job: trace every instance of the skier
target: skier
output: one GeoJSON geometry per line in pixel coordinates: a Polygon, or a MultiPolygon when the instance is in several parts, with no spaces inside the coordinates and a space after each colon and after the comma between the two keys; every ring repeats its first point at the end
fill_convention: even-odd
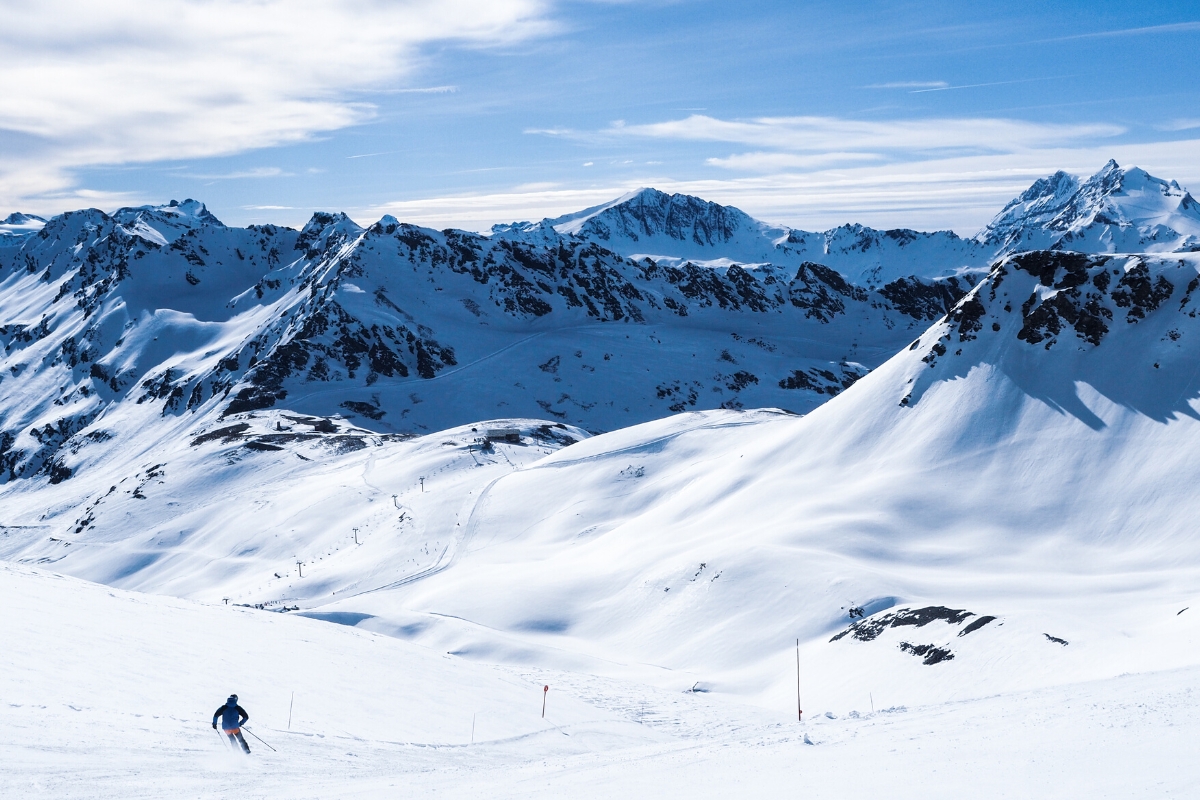
{"type": "Polygon", "coordinates": [[[218,717],[222,717],[222,728],[232,744],[239,745],[245,753],[249,754],[250,750],[239,728],[249,719],[248,713],[238,704],[238,695],[232,694],[224,705],[218,708],[213,716],[212,728],[216,731],[218,717]]]}

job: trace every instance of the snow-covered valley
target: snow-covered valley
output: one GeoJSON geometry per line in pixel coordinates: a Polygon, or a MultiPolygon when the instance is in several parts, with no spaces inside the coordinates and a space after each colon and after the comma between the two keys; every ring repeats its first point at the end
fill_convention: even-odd
{"type": "Polygon", "coordinates": [[[1196,734],[1200,544],[1194,533],[1200,413],[1200,261],[1196,202],[1177,185],[1111,164],[1087,182],[1059,175],[1033,185],[974,240],[944,234],[883,236],[866,248],[804,250],[804,233],[761,224],[734,210],[646,191],[564,219],[500,227],[492,237],[317,215],[304,232],[223,228],[198,203],[53,218],[38,235],[27,218],[0,245],[5,375],[0,383],[0,586],[7,612],[0,697],[6,705],[5,792],[57,796],[171,796],[382,796],[415,791],[462,796],[746,796],[805,787],[821,796],[1013,796],[1186,797],[1200,782],[1188,749],[1196,734]],[[206,719],[228,691],[238,691],[273,752],[253,743],[254,762],[232,760],[206,719]]]}

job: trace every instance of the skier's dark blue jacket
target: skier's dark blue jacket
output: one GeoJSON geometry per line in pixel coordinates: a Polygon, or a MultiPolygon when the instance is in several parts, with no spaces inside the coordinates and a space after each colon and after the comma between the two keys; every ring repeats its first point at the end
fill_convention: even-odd
{"type": "Polygon", "coordinates": [[[232,730],[240,728],[249,718],[248,714],[237,703],[232,697],[226,704],[218,708],[213,716],[213,723],[217,721],[218,716],[222,717],[221,724],[223,730],[232,730]]]}

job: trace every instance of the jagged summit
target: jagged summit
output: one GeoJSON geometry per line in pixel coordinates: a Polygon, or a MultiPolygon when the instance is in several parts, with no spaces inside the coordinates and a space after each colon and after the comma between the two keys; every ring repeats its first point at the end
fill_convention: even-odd
{"type": "Polygon", "coordinates": [[[1036,182],[1023,194],[1009,203],[978,236],[979,241],[996,248],[999,254],[1031,249],[1059,249],[1093,253],[1189,251],[1200,247],[1200,204],[1176,182],[1160,179],[1137,167],[1125,169],[1111,159],[1101,170],[1083,182],[1061,171],[1036,182]]]}
{"type": "Polygon", "coordinates": [[[189,198],[181,202],[172,199],[169,204],[156,206],[124,207],[114,212],[111,217],[129,233],[163,245],[171,244],[182,235],[203,227],[225,227],[219,219],[209,212],[203,203],[189,198]]]}

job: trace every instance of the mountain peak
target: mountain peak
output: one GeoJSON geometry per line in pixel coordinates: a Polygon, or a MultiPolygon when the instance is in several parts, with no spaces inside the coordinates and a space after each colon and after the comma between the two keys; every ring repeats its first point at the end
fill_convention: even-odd
{"type": "Polygon", "coordinates": [[[308,222],[302,229],[294,249],[307,251],[310,258],[315,256],[320,250],[328,249],[335,240],[345,241],[357,237],[365,231],[344,212],[315,212],[308,222]]]}
{"type": "Polygon", "coordinates": [[[1000,253],[1039,248],[1071,249],[1092,252],[1170,251],[1193,247],[1200,238],[1200,210],[1187,192],[1177,182],[1163,180],[1138,167],[1122,168],[1115,159],[1110,159],[1101,169],[1083,181],[1062,171],[1034,182],[1027,190],[1008,204],[977,237],[981,242],[997,246],[1000,253]]]}
{"type": "Polygon", "coordinates": [[[5,240],[14,241],[41,230],[47,221],[39,216],[15,212],[0,221],[0,238],[5,240]]]}
{"type": "Polygon", "coordinates": [[[189,198],[181,202],[173,199],[165,205],[148,205],[122,208],[113,213],[113,217],[123,224],[127,224],[139,218],[147,219],[151,218],[177,225],[192,227],[207,225],[224,227],[224,224],[207,209],[205,203],[189,198]]]}

